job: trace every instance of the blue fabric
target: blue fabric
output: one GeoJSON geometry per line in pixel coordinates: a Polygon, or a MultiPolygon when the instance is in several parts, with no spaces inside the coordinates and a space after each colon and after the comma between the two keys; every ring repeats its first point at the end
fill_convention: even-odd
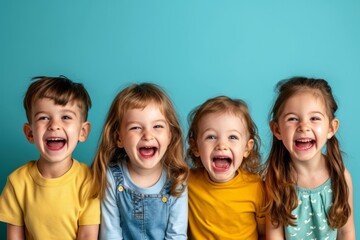
{"type": "Polygon", "coordinates": [[[164,170],[158,182],[154,186],[144,189],[138,187],[132,182],[126,166],[126,161],[121,161],[120,163],[111,165],[107,173],[107,177],[109,185],[106,191],[105,198],[102,202],[102,220],[100,228],[100,239],[174,239],[186,239],[188,209],[187,190],[183,193],[181,197],[177,198],[170,195],[170,183],[166,177],[166,173],[164,170]]]}
{"type": "Polygon", "coordinates": [[[298,199],[298,204],[297,208],[293,210],[292,214],[297,217],[297,226],[286,226],[285,231],[286,239],[318,239],[335,240],[337,237],[337,230],[331,229],[328,224],[327,215],[330,208],[333,200],[333,196],[331,186],[331,181],[329,178],[325,183],[318,187],[314,189],[308,189],[302,188],[298,186],[296,188],[298,199]]]}

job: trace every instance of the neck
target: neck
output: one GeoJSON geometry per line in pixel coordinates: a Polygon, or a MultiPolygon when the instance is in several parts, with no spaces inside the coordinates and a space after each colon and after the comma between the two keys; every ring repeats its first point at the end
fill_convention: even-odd
{"type": "Polygon", "coordinates": [[[69,171],[72,166],[73,162],[72,158],[68,161],[64,161],[59,163],[48,163],[40,159],[40,160],[37,161],[37,167],[41,175],[45,178],[57,178],[62,176],[67,172],[69,171]]]}
{"type": "Polygon", "coordinates": [[[127,163],[129,173],[132,180],[136,185],[142,188],[147,188],[152,186],[155,185],[160,178],[162,173],[162,165],[160,164],[157,166],[151,169],[144,169],[134,168],[128,161],[128,165],[127,163]]]}
{"type": "Polygon", "coordinates": [[[315,188],[319,186],[325,182],[329,177],[329,173],[328,168],[326,164],[326,160],[324,156],[320,156],[322,157],[317,161],[306,161],[308,162],[293,161],[293,176],[295,177],[296,183],[298,186],[310,189],[315,188]]]}

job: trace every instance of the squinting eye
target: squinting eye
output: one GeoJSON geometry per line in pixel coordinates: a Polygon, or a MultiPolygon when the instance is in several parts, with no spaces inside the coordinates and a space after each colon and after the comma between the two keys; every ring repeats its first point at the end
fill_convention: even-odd
{"type": "Polygon", "coordinates": [[[72,119],[70,116],[63,116],[63,119],[67,120],[72,119]]]}
{"type": "Polygon", "coordinates": [[[312,116],[311,121],[317,121],[322,119],[318,117],[317,117],[313,117],[312,116]]]}
{"type": "Polygon", "coordinates": [[[229,139],[234,140],[238,140],[240,138],[236,137],[238,136],[233,135],[229,136],[229,139]]]}
{"type": "Polygon", "coordinates": [[[164,126],[162,125],[155,125],[154,128],[164,128],[164,126]]]}
{"type": "Polygon", "coordinates": [[[37,119],[39,120],[49,120],[49,118],[45,116],[42,116],[37,119]]]}
{"type": "Polygon", "coordinates": [[[141,128],[137,126],[132,126],[134,127],[130,127],[129,130],[136,130],[141,129],[141,128]]]}
{"type": "Polygon", "coordinates": [[[209,135],[208,137],[207,135],[205,139],[209,139],[212,140],[217,138],[213,135],[209,135]]]}
{"type": "Polygon", "coordinates": [[[297,121],[298,119],[294,117],[290,117],[292,118],[288,118],[287,121],[297,121]]]}

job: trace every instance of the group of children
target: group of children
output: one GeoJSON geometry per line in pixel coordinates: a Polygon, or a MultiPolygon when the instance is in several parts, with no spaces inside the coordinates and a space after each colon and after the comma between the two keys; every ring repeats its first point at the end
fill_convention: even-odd
{"type": "Polygon", "coordinates": [[[7,222],[7,239],[212,239],[355,239],[355,232],[353,212],[353,191],[351,177],[344,165],[339,144],[336,135],[340,122],[335,116],[337,108],[331,88],[325,80],[296,77],[279,82],[277,86],[278,94],[271,112],[270,128],[273,134],[272,145],[267,159],[262,163],[259,151],[260,143],[257,128],[244,101],[223,96],[209,99],[189,113],[189,128],[186,139],[188,147],[186,153],[182,133],[175,109],[169,97],[158,85],[147,83],[133,84],[125,88],[116,95],[108,112],[94,160],[90,167],[71,158],[77,143],[85,141],[90,131],[90,123],[86,120],[91,103],[90,97],[82,84],[73,82],[65,77],[39,77],[30,85],[24,99],[24,105],[28,121],[24,126],[23,130],[29,142],[36,145],[40,155],[38,160],[30,162],[11,173],[0,197],[0,221],[7,222]]]}

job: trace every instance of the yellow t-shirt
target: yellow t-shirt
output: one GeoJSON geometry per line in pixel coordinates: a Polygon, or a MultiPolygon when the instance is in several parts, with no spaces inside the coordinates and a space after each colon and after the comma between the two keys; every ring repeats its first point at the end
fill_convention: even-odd
{"type": "Polygon", "coordinates": [[[93,199],[89,198],[90,184],[90,169],[84,164],[74,160],[71,169],[61,177],[53,179],[46,179],[42,177],[37,167],[36,161],[31,161],[13,172],[8,178],[7,182],[0,197],[0,221],[19,226],[25,226],[26,239],[44,239],[48,240],[55,239],[76,239],[78,229],[79,225],[92,225],[100,223],[100,203],[99,199],[93,199]]]}
{"type": "Polygon", "coordinates": [[[211,181],[205,169],[191,170],[188,182],[189,212],[189,239],[219,239],[223,240],[230,239],[258,240],[257,228],[257,224],[265,224],[265,218],[262,212],[265,197],[262,182],[259,176],[254,175],[240,171],[232,180],[224,183],[216,183],[211,181]]]}

